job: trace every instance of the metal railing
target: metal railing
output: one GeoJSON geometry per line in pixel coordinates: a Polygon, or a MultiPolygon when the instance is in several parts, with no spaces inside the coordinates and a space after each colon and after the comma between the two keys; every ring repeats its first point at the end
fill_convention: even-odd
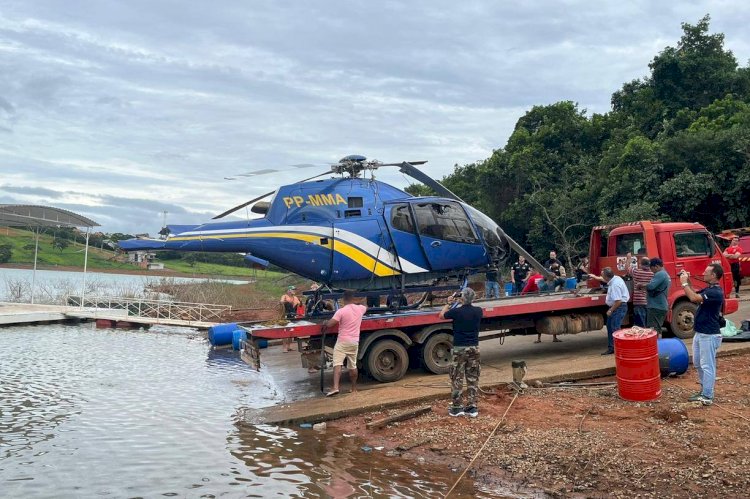
{"type": "Polygon", "coordinates": [[[83,299],[78,295],[69,295],[66,300],[67,305],[78,307],[117,310],[125,310],[128,317],[138,317],[199,322],[220,322],[226,314],[231,312],[232,307],[227,305],[181,302],[121,297],[91,297],[87,296],[83,299]]]}

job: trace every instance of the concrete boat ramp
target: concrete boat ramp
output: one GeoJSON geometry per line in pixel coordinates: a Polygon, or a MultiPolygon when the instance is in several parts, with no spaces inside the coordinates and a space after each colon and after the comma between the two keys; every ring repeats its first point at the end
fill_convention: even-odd
{"type": "MultiPolygon", "coordinates": [[[[602,356],[601,352],[606,349],[606,331],[601,331],[562,336],[562,343],[553,343],[548,339],[540,344],[534,344],[535,336],[511,337],[506,339],[503,345],[493,341],[482,342],[482,367],[480,384],[483,389],[489,390],[512,381],[511,360],[525,360],[528,366],[527,383],[537,380],[545,382],[573,381],[615,375],[615,360],[613,355],[602,356]]],[[[433,401],[442,398],[446,398],[446,412],[450,390],[449,376],[428,374],[419,370],[412,370],[400,381],[387,384],[365,382],[356,393],[350,393],[347,372],[342,373],[341,393],[334,397],[324,397],[319,390],[319,374],[310,374],[307,382],[314,397],[256,410],[244,410],[244,422],[248,424],[273,424],[290,425],[328,421],[348,416],[411,404],[433,401]]],[[[299,369],[299,358],[292,359],[289,354],[279,354],[267,352],[268,361],[272,366],[268,375],[275,376],[274,371],[283,368],[277,360],[286,355],[287,369],[299,369]]],[[[750,353],[750,342],[724,342],[719,352],[720,356],[750,353]]],[[[327,388],[331,386],[331,374],[329,370],[325,376],[327,388]]],[[[692,340],[685,340],[689,352],[692,352],[692,340]]],[[[686,376],[695,376],[691,367],[686,376]]]]}
{"type": "Polygon", "coordinates": [[[199,321],[157,317],[143,317],[128,315],[127,310],[70,306],[12,303],[0,302],[0,326],[41,324],[52,323],[84,321],[108,321],[111,327],[134,325],[150,326],[158,324],[206,329],[216,324],[216,322],[199,321]]]}

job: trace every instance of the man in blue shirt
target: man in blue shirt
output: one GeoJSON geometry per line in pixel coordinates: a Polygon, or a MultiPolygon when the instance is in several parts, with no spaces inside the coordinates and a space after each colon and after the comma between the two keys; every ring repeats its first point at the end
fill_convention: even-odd
{"type": "Polygon", "coordinates": [[[622,278],[614,274],[613,270],[609,267],[605,267],[602,271],[602,276],[590,276],[598,281],[606,283],[608,287],[605,302],[609,308],[606,313],[607,317],[606,323],[608,339],[608,349],[601,355],[610,355],[614,353],[613,333],[620,329],[627,310],[627,303],[630,299],[630,295],[626,285],[622,278]]]}
{"type": "Polygon", "coordinates": [[[693,363],[698,374],[698,380],[702,387],[701,391],[693,394],[688,401],[699,402],[707,406],[713,403],[715,381],[716,377],[716,353],[721,344],[722,338],[720,333],[724,298],[723,290],[718,284],[723,276],[724,272],[720,264],[713,263],[708,265],[704,272],[703,279],[709,286],[696,292],[690,286],[690,274],[684,271],[680,273],[680,281],[686,295],[691,302],[699,304],[695,317],[695,334],[693,340],[693,363]]]}
{"type": "Polygon", "coordinates": [[[671,285],[671,279],[668,274],[664,269],[663,262],[659,257],[650,259],[650,269],[654,274],[650,282],[645,286],[647,301],[647,310],[646,327],[654,329],[660,336],[669,307],[667,298],[671,285]]]}

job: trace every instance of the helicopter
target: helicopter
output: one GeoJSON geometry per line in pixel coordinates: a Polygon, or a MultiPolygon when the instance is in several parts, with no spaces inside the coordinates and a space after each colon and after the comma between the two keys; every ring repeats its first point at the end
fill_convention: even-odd
{"type": "MultiPolygon", "coordinates": [[[[436,289],[438,283],[453,280],[466,282],[468,275],[501,265],[509,255],[508,246],[521,254],[545,275],[547,270],[512,239],[488,216],[466,203],[447,188],[417,168],[427,161],[385,163],[358,155],[348,155],[330,166],[330,170],[254,198],[214,217],[220,219],[250,205],[250,210],[262,217],[240,221],[220,221],[197,225],[169,225],[161,232],[166,239],[131,239],[118,242],[124,251],[145,250],[165,250],[244,253],[249,261],[266,266],[271,264],[324,285],[330,290],[350,289],[365,293],[397,290],[401,293],[436,289]],[[379,168],[396,166],[402,172],[432,188],[439,196],[415,197],[402,190],[374,178],[374,171],[379,168]],[[332,178],[319,179],[327,174],[332,178]]],[[[225,178],[250,177],[280,170],[266,169],[225,178]]],[[[306,168],[317,165],[301,164],[293,167],[306,168]]]]}

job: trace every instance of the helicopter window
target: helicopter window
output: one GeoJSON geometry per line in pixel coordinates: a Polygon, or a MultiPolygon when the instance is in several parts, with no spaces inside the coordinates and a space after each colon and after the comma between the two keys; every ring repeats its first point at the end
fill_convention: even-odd
{"type": "Polygon", "coordinates": [[[391,222],[392,227],[397,230],[411,233],[415,233],[415,228],[409,208],[408,204],[403,204],[401,205],[397,205],[392,209],[391,222]]]}
{"type": "Polygon", "coordinates": [[[493,247],[501,246],[502,242],[497,231],[498,227],[494,221],[481,212],[470,206],[466,206],[474,222],[481,233],[487,245],[493,247]]]}
{"type": "Polygon", "coordinates": [[[414,205],[418,227],[421,234],[438,239],[467,243],[474,243],[479,242],[465,213],[458,205],[446,203],[423,203],[414,205]]]}
{"type": "Polygon", "coordinates": [[[348,197],[348,207],[351,208],[362,208],[363,206],[363,198],[361,197],[348,197]]]}
{"type": "Polygon", "coordinates": [[[345,210],[345,218],[360,217],[361,215],[361,210],[345,210]]]}

